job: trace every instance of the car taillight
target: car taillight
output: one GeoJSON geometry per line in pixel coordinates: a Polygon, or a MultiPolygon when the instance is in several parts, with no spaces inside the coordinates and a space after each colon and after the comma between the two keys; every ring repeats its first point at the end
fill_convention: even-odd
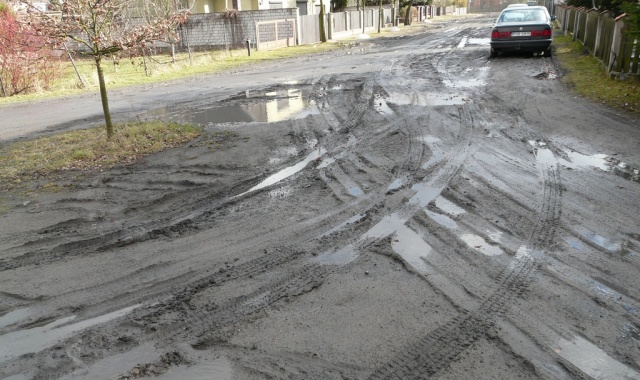
{"type": "Polygon", "coordinates": [[[491,38],[495,39],[496,38],[509,38],[511,33],[508,31],[501,32],[499,31],[492,31],[491,38]]]}
{"type": "Polygon", "coordinates": [[[535,30],[531,31],[531,36],[542,37],[550,37],[551,35],[551,30],[547,29],[543,30],[535,30]]]}

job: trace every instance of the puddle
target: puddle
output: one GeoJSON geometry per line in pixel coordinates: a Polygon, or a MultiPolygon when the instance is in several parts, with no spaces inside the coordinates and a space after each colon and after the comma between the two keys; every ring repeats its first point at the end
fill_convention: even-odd
{"type": "Polygon", "coordinates": [[[640,374],[629,367],[611,357],[605,352],[592,343],[581,337],[577,336],[571,341],[561,338],[560,341],[554,351],[580,369],[581,371],[595,379],[610,380],[615,380],[640,379],[640,374]]]}
{"type": "Polygon", "coordinates": [[[469,37],[463,37],[457,47],[458,48],[462,48],[466,45],[468,38],[469,37]]]}
{"type": "Polygon", "coordinates": [[[35,312],[28,308],[23,308],[21,309],[17,309],[10,312],[0,317],[0,328],[6,327],[26,318],[35,312]]]}
{"type": "Polygon", "coordinates": [[[347,226],[347,225],[352,224],[364,218],[364,214],[357,214],[344,222],[336,226],[325,232],[321,235],[319,237],[321,238],[332,234],[342,229],[347,226]]]}
{"type": "Polygon", "coordinates": [[[35,353],[52,346],[76,332],[98,324],[104,323],[126,315],[142,304],[138,304],[111,313],[72,324],[66,325],[65,324],[75,319],[75,315],[59,319],[44,326],[25,330],[21,330],[5,334],[0,336],[0,363],[27,353],[35,353]]]}
{"type": "Polygon", "coordinates": [[[148,112],[148,116],[167,116],[187,122],[203,124],[263,122],[277,122],[294,118],[303,118],[310,114],[318,112],[314,105],[309,102],[299,89],[288,89],[271,92],[256,91],[256,92],[247,91],[241,98],[253,100],[246,103],[234,104],[227,104],[223,102],[219,105],[197,110],[185,110],[172,107],[161,107],[148,112]]]}
{"type": "Polygon", "coordinates": [[[442,189],[438,188],[434,188],[421,183],[413,186],[412,189],[416,191],[416,194],[410,199],[409,203],[418,205],[418,206],[423,208],[427,206],[430,202],[437,198],[440,194],[442,189]]]}
{"type": "Polygon", "coordinates": [[[609,239],[592,232],[587,231],[580,234],[585,238],[585,239],[606,250],[612,253],[618,253],[622,251],[622,244],[618,242],[615,242],[609,239]]]}
{"type": "Polygon", "coordinates": [[[123,369],[132,368],[140,364],[154,362],[162,353],[155,349],[152,343],[147,343],[137,347],[132,350],[107,357],[92,364],[88,367],[79,369],[61,378],[61,380],[84,379],[111,379],[116,378],[123,373],[123,369]]]}
{"type": "Polygon", "coordinates": [[[399,212],[395,212],[391,214],[384,217],[368,231],[363,235],[363,238],[376,238],[374,239],[382,238],[388,236],[392,234],[401,227],[402,227],[408,218],[405,216],[401,216],[399,212]]]}
{"type": "Polygon", "coordinates": [[[401,256],[404,260],[421,273],[426,274],[429,272],[429,267],[423,259],[427,257],[433,250],[431,246],[423,240],[421,236],[409,228],[403,225],[397,229],[395,237],[392,242],[392,249],[401,256]]]}
{"type": "Polygon", "coordinates": [[[467,43],[467,45],[473,45],[490,46],[490,38],[468,38],[467,43]]]}
{"type": "Polygon", "coordinates": [[[534,154],[537,162],[545,166],[554,166],[558,163],[552,151],[546,147],[546,143],[539,141],[529,141],[529,144],[534,147],[534,154]]]}
{"type": "Polygon", "coordinates": [[[500,247],[487,243],[482,237],[472,234],[465,234],[460,237],[469,247],[473,248],[482,253],[488,256],[497,256],[505,253],[500,247]]]}
{"type": "Polygon", "coordinates": [[[438,138],[434,136],[429,135],[423,136],[422,136],[417,139],[429,145],[441,142],[441,139],[438,138]]]}
{"type": "Polygon", "coordinates": [[[335,158],[331,157],[327,157],[322,160],[322,162],[315,168],[320,169],[325,168],[327,167],[336,161],[335,158]]]}
{"type": "Polygon", "coordinates": [[[465,104],[471,100],[465,96],[457,94],[452,94],[448,95],[446,94],[424,93],[390,93],[388,102],[398,105],[434,106],[459,105],[465,104]]]}
{"type": "Polygon", "coordinates": [[[236,196],[239,197],[251,192],[261,189],[274,184],[297,173],[305,168],[308,164],[308,163],[317,159],[323,155],[327,151],[323,148],[313,150],[303,161],[302,161],[293,166],[284,169],[275,174],[270,176],[260,183],[247,191],[236,196]]]}
{"type": "Polygon", "coordinates": [[[565,151],[570,161],[560,160],[562,165],[576,169],[586,167],[594,167],[600,169],[604,171],[609,171],[611,168],[611,164],[607,155],[603,154],[596,154],[591,156],[587,156],[574,151],[565,151]]]}
{"type": "Polygon", "coordinates": [[[395,114],[393,110],[389,107],[385,100],[381,96],[381,95],[376,93],[374,96],[374,107],[378,113],[382,114],[383,115],[393,115],[395,114]]]}
{"type": "Polygon", "coordinates": [[[352,244],[351,244],[336,251],[327,251],[320,254],[311,260],[322,264],[335,265],[341,266],[349,263],[353,261],[358,257],[358,253],[352,244]]]}
{"type": "Polygon", "coordinates": [[[213,379],[218,380],[231,380],[233,377],[233,372],[231,362],[225,357],[221,357],[213,360],[201,362],[197,364],[188,366],[171,367],[168,372],[153,378],[157,380],[173,380],[178,379],[201,380],[209,380],[213,379]]]}
{"type": "Polygon", "coordinates": [[[450,215],[457,216],[465,213],[465,210],[454,203],[441,196],[440,196],[435,199],[435,205],[437,208],[450,215]]]}
{"type": "Polygon", "coordinates": [[[404,183],[404,179],[398,178],[397,177],[387,188],[387,192],[392,191],[394,191],[399,189],[402,187],[404,183]]]}
{"type": "Polygon", "coordinates": [[[449,229],[457,229],[458,227],[457,223],[452,219],[445,215],[444,215],[427,210],[425,210],[425,213],[433,220],[439,224],[449,229]]]}

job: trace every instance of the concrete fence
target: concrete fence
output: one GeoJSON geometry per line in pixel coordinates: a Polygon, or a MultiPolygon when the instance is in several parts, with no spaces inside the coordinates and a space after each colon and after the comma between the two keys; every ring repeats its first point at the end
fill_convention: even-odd
{"type": "MultiPolygon", "coordinates": [[[[228,48],[243,48],[248,40],[252,47],[262,50],[300,44],[308,44],[320,42],[319,14],[300,15],[298,8],[283,8],[279,9],[199,14],[192,14],[186,23],[179,28],[181,39],[177,46],[179,50],[198,50],[228,48]]],[[[397,24],[399,17],[395,8],[383,7],[381,17],[379,7],[375,6],[359,10],[348,10],[344,12],[327,13],[324,20],[326,37],[330,40],[342,38],[358,34],[377,31],[378,27],[387,28],[397,24]]],[[[466,8],[438,8],[430,6],[417,6],[413,21],[422,21],[426,19],[447,14],[466,14],[466,8]]],[[[162,43],[156,47],[165,47],[162,43]]]]}
{"type": "Polygon", "coordinates": [[[609,73],[613,74],[634,75],[640,75],[639,65],[640,61],[640,41],[629,34],[625,22],[626,15],[622,15],[614,19],[610,11],[601,12],[591,9],[560,5],[555,8],[558,22],[566,35],[572,36],[574,40],[581,41],[588,50],[603,63],[609,73]]]}

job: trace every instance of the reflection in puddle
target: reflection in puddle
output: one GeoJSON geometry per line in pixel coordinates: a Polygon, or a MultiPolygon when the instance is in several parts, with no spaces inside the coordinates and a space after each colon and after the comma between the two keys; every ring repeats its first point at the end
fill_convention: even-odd
{"type": "Polygon", "coordinates": [[[466,234],[461,236],[461,238],[469,247],[473,248],[482,253],[488,256],[495,256],[499,255],[504,254],[503,250],[499,247],[488,243],[481,237],[473,234],[466,234]]]}
{"type": "Polygon", "coordinates": [[[619,253],[622,249],[622,244],[618,242],[614,242],[611,240],[590,231],[587,231],[580,234],[586,239],[591,242],[612,253],[619,253]]]}
{"type": "Polygon", "coordinates": [[[317,159],[327,152],[324,148],[320,148],[313,151],[302,161],[293,166],[284,169],[275,174],[270,176],[260,183],[247,191],[236,196],[239,197],[251,192],[258,190],[276,183],[297,173],[306,167],[308,163],[317,159]]]}
{"type": "Polygon", "coordinates": [[[209,380],[213,379],[218,380],[230,380],[233,378],[233,374],[231,362],[225,357],[221,357],[214,360],[201,362],[195,365],[187,366],[171,367],[168,372],[154,378],[158,380],[173,380],[178,379],[201,380],[209,380]]]}
{"type": "Polygon", "coordinates": [[[400,178],[396,178],[387,188],[387,191],[394,191],[399,189],[403,186],[404,182],[404,180],[400,178]]]}
{"type": "Polygon", "coordinates": [[[254,99],[248,103],[224,104],[198,110],[185,110],[172,107],[164,107],[150,110],[148,116],[168,116],[187,122],[203,124],[229,123],[268,122],[276,122],[296,118],[303,118],[310,114],[318,112],[313,110],[306,112],[301,112],[311,105],[298,89],[289,89],[272,92],[246,92],[245,99],[254,99]]]}
{"type": "Polygon", "coordinates": [[[441,196],[440,196],[435,199],[435,206],[439,209],[450,215],[457,216],[465,213],[465,210],[454,203],[441,196]]]}
{"type": "Polygon", "coordinates": [[[392,249],[401,256],[404,260],[421,273],[425,274],[429,272],[429,268],[424,260],[433,250],[431,246],[425,242],[421,236],[409,228],[403,225],[398,228],[396,232],[395,238],[392,243],[392,249]]]}
{"type": "Polygon", "coordinates": [[[21,309],[17,309],[10,312],[0,317],[0,328],[3,328],[24,319],[35,312],[28,308],[23,308],[21,309]]]}
{"type": "Polygon", "coordinates": [[[323,264],[336,265],[340,266],[345,265],[353,261],[358,257],[358,253],[352,244],[351,244],[334,252],[328,251],[322,253],[311,260],[323,264]]]}
{"type": "Polygon", "coordinates": [[[591,156],[587,156],[574,151],[565,151],[570,161],[561,160],[561,164],[568,167],[572,168],[593,167],[606,171],[610,170],[611,166],[609,161],[608,163],[608,156],[604,154],[596,154],[591,156]]]}
{"type": "Polygon", "coordinates": [[[390,235],[400,228],[403,227],[408,217],[402,216],[397,212],[391,214],[384,217],[368,231],[363,235],[363,238],[382,238],[390,235]]]}
{"type": "Polygon", "coordinates": [[[376,93],[374,96],[374,107],[378,113],[385,115],[394,115],[394,111],[389,107],[385,100],[381,96],[381,95],[376,93]]]}
{"type": "Polygon", "coordinates": [[[447,228],[452,229],[457,229],[458,227],[456,222],[452,219],[445,215],[444,215],[427,210],[425,210],[425,212],[428,216],[439,224],[447,228]]]}
{"type": "Polygon", "coordinates": [[[136,308],[142,305],[138,304],[111,313],[79,322],[74,324],[64,325],[76,318],[75,316],[65,317],[50,323],[44,326],[25,330],[21,330],[13,332],[0,336],[0,362],[28,353],[34,353],[54,345],[59,341],[68,337],[74,333],[92,326],[112,320],[126,315],[136,308]]]}
{"type": "Polygon", "coordinates": [[[611,357],[605,352],[584,338],[577,336],[571,341],[561,338],[555,350],[560,356],[569,361],[587,375],[595,379],[611,380],[640,379],[640,373],[637,372],[611,357]]]}

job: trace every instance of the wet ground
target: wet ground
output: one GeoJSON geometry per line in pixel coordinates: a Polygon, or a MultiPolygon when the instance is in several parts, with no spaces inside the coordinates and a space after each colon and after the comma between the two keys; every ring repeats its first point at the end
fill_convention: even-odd
{"type": "MultiPolygon", "coordinates": [[[[565,88],[552,58],[512,55],[489,59],[487,38],[491,17],[474,16],[430,25],[416,35],[367,40],[340,51],[247,68],[233,73],[111,93],[115,118],[156,118],[196,122],[206,126],[203,136],[185,147],[150,156],[133,165],[93,174],[69,174],[58,182],[69,191],[36,195],[3,194],[0,219],[0,377],[11,379],[424,379],[640,379],[640,142],[636,118],[578,98],[565,88]]],[[[84,98],[0,108],[0,119],[16,121],[14,127],[1,129],[2,139],[22,138],[101,121],[95,98],[84,98]],[[36,107],[51,107],[51,116],[37,116],[36,107]]]]}

